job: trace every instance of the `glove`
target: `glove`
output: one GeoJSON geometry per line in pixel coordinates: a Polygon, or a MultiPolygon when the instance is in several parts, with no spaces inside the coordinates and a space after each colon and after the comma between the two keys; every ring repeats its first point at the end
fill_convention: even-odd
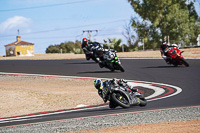
{"type": "Polygon", "coordinates": [[[108,98],[105,94],[106,93],[101,93],[103,94],[102,98],[104,102],[105,103],[106,103],[108,98]]]}
{"type": "Polygon", "coordinates": [[[103,98],[102,90],[98,89],[98,92],[99,96],[103,98]]]}
{"type": "Polygon", "coordinates": [[[137,92],[139,90],[136,88],[132,88],[130,89],[134,92],[137,92]]]}

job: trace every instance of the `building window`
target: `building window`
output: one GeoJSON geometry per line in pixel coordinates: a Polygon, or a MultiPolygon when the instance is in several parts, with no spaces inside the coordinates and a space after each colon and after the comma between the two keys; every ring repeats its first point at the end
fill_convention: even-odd
{"type": "Polygon", "coordinates": [[[17,55],[20,55],[20,52],[17,52],[17,55]]]}

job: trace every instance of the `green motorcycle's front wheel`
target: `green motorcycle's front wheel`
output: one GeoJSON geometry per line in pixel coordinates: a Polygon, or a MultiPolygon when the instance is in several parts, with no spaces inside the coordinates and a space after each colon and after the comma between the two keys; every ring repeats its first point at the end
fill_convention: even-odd
{"type": "Polygon", "coordinates": [[[130,104],[128,96],[125,92],[121,91],[115,91],[117,92],[113,92],[111,96],[112,97],[112,101],[119,105],[120,106],[124,108],[129,108],[130,106],[130,104]]]}
{"type": "Polygon", "coordinates": [[[126,72],[125,71],[121,64],[117,63],[117,65],[118,69],[122,72],[126,72]]]}

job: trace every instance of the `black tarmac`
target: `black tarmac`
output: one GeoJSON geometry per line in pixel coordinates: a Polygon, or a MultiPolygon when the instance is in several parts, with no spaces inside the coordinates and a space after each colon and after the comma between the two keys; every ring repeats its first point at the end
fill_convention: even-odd
{"type": "MultiPolygon", "coordinates": [[[[200,86],[199,88],[200,80],[200,59],[190,59],[186,60],[190,65],[190,67],[179,66],[179,67],[170,66],[160,59],[121,59],[122,64],[125,70],[125,72],[116,71],[112,72],[109,70],[104,68],[100,68],[96,62],[79,59],[74,60],[21,60],[0,61],[0,72],[18,73],[39,74],[56,75],[75,76],[88,77],[111,78],[123,78],[129,80],[147,81],[151,82],[162,83],[177,86],[183,89],[181,93],[172,97],[167,98],[150,102],[148,104],[146,107],[134,107],[126,109],[118,108],[114,110],[109,109],[108,107],[92,109],[92,110],[79,111],[67,113],[62,113],[55,115],[43,116],[43,117],[28,121],[25,122],[21,121],[10,124],[14,125],[37,122],[56,120],[83,117],[100,115],[113,114],[127,112],[141,111],[155,109],[160,109],[178,107],[193,106],[200,105],[200,86]]],[[[0,124],[0,127],[11,125],[8,123],[4,124],[0,124]]]]}

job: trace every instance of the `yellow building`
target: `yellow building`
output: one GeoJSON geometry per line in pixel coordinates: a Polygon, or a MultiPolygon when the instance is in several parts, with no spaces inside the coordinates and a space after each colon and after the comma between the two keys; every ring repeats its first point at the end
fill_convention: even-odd
{"type": "Polygon", "coordinates": [[[6,56],[34,56],[34,44],[29,42],[26,42],[21,40],[21,36],[17,36],[17,40],[15,42],[5,45],[6,51],[6,56]]]}

